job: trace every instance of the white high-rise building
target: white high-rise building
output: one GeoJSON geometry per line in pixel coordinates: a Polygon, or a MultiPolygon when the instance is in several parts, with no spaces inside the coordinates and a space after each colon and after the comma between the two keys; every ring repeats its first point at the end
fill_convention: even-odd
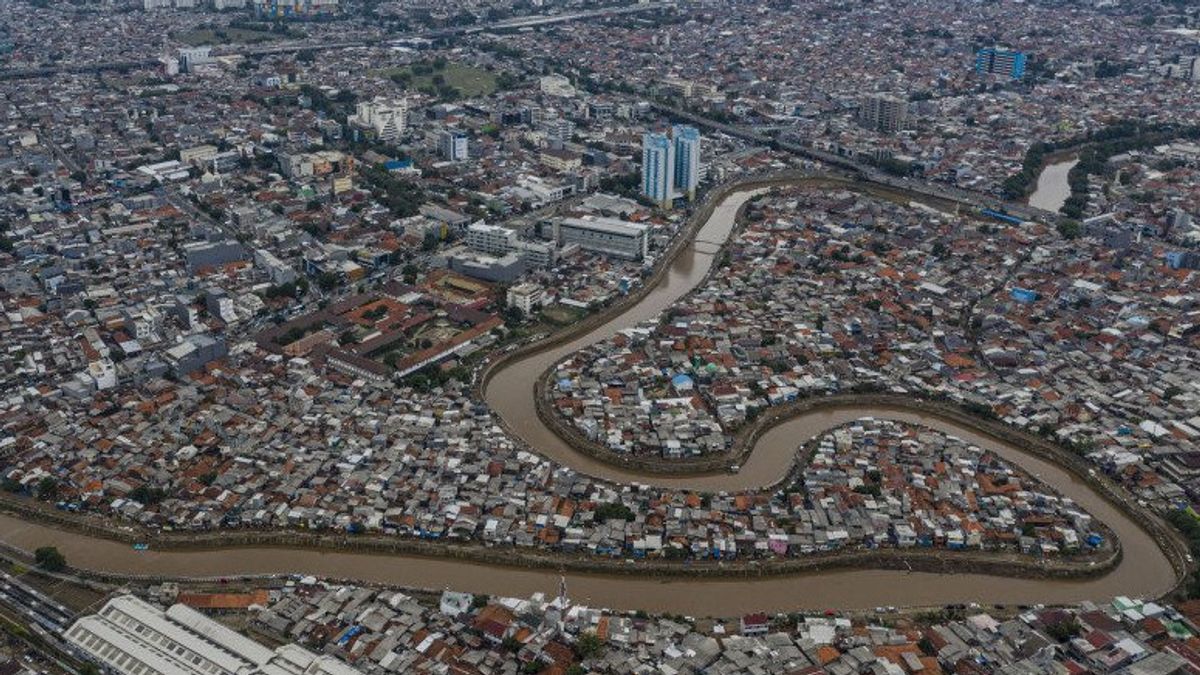
{"type": "Polygon", "coordinates": [[[372,131],[377,138],[386,141],[394,141],[404,135],[407,129],[408,103],[406,99],[387,99],[378,97],[370,101],[358,102],[354,115],[349,116],[348,121],[351,126],[372,131]]]}
{"type": "Polygon", "coordinates": [[[204,45],[200,46],[180,48],[178,52],[178,61],[180,71],[190,73],[195,72],[200,67],[215,63],[215,59],[211,54],[211,46],[204,45]]]}
{"type": "Polygon", "coordinates": [[[902,98],[886,95],[871,95],[863,98],[860,103],[858,118],[861,125],[872,130],[887,133],[894,133],[905,128],[908,123],[908,102],[902,98]]]}
{"type": "Polygon", "coordinates": [[[497,256],[506,254],[516,249],[518,239],[516,231],[506,227],[479,222],[468,225],[466,239],[467,246],[476,251],[497,256]]]}
{"type": "Polygon", "coordinates": [[[449,161],[463,161],[469,158],[468,137],[466,133],[460,130],[452,130],[444,130],[439,136],[439,151],[443,158],[449,161]]]}

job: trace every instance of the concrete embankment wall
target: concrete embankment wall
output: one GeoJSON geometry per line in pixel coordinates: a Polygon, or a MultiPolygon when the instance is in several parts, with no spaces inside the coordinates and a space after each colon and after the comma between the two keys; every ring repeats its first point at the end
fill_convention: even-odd
{"type": "MultiPolygon", "coordinates": [[[[1013,553],[967,551],[953,552],[937,549],[893,549],[853,550],[809,555],[797,558],[684,563],[666,560],[641,560],[631,565],[622,558],[602,558],[585,554],[573,555],[507,546],[490,547],[472,543],[422,540],[397,536],[288,530],[231,529],[202,532],[162,532],[133,527],[126,528],[75,514],[61,512],[28,499],[5,496],[0,499],[0,509],[21,518],[87,536],[132,544],[141,542],[158,551],[197,551],[263,547],[447,559],[498,567],[554,570],[603,575],[700,579],[741,579],[851,569],[907,570],[936,573],[976,573],[1023,578],[1066,579],[1099,576],[1119,565],[1123,553],[1118,545],[1101,558],[1082,561],[1038,559],[1013,553]]],[[[81,577],[116,583],[129,579],[168,580],[180,577],[169,575],[145,575],[88,569],[87,560],[71,560],[81,577]]]]}

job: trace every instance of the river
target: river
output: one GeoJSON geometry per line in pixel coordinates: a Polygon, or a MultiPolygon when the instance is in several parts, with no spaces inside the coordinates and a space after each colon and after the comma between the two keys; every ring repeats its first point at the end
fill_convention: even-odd
{"type": "MultiPolygon", "coordinates": [[[[534,408],[533,385],[539,374],[566,354],[657,314],[701,282],[713,262],[713,245],[702,245],[703,252],[688,248],[680,254],[658,286],[636,307],[575,341],[516,361],[496,373],[486,389],[487,402],[524,440],[555,461],[585,473],[614,480],[710,490],[737,490],[773,484],[787,472],[799,444],[824,430],[867,415],[925,424],[994,450],[1063,492],[1111,527],[1124,545],[1124,559],[1113,572],[1098,578],[1071,581],[1019,579],[974,574],[944,574],[846,570],[750,580],[661,580],[635,577],[568,573],[568,592],[574,601],[605,607],[728,617],[746,612],[867,608],[881,605],[922,606],[964,602],[1035,604],[1101,600],[1117,595],[1153,597],[1169,589],[1176,579],[1169,561],[1143,529],[1065,470],[947,421],[899,410],[847,407],[810,413],[779,425],[763,435],[738,473],[679,478],[631,474],[575,452],[541,423],[534,408]]],[[[305,573],[417,587],[522,596],[538,591],[556,594],[559,576],[552,572],[430,558],[274,548],[226,548],[210,551],[135,551],[127,545],[0,516],[0,535],[6,542],[29,550],[47,544],[57,545],[73,565],[107,572],[180,576],[214,576],[257,573],[305,573]]],[[[730,234],[738,208],[752,193],[734,194],[718,207],[696,237],[706,241],[724,241],[730,234]]]]}
{"type": "Polygon", "coordinates": [[[1072,158],[1047,165],[1039,175],[1036,190],[1029,196],[1028,205],[1056,213],[1062,208],[1066,201],[1070,197],[1071,191],[1068,179],[1070,170],[1079,162],[1078,158],[1072,158]]]}

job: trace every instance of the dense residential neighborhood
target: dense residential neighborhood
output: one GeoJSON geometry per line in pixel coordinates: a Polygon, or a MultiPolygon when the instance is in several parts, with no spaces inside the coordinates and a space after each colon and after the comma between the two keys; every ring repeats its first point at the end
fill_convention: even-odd
{"type": "Polygon", "coordinates": [[[366,673],[1199,673],[1200,412],[1200,7],[1178,0],[887,1],[585,0],[0,0],[0,662],[0,675],[319,675],[366,673]],[[568,586],[609,589],[600,603],[568,586]]]}

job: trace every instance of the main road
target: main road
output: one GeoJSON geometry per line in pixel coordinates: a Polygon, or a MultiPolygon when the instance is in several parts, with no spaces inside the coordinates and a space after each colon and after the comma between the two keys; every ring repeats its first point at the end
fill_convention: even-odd
{"type": "MultiPolygon", "coordinates": [[[[655,2],[550,15],[529,15],[496,21],[415,32],[394,37],[387,42],[394,45],[413,39],[437,39],[502,30],[518,30],[562,23],[661,10],[673,7],[675,2],[655,2]]],[[[0,81],[46,77],[68,73],[93,73],[151,67],[159,65],[156,58],[135,59],[71,64],[25,68],[0,69],[0,81]]],[[[315,42],[297,41],[267,46],[236,49],[214,49],[215,55],[222,56],[240,55],[249,57],[309,51],[324,51],[375,46],[380,40],[354,40],[315,42]]]]}
{"type": "MultiPolygon", "coordinates": [[[[710,245],[702,252],[687,244],[680,250],[653,289],[632,308],[567,343],[521,357],[495,370],[485,387],[488,403],[520,438],[543,455],[586,474],[616,480],[712,490],[744,489],[773,484],[788,472],[799,444],[824,430],[866,415],[925,424],[995,451],[1049,483],[1108,525],[1122,543],[1123,558],[1107,575],[1073,580],[1017,578],[965,573],[951,574],[881,570],[830,570],[797,575],[725,579],[657,578],[634,574],[567,573],[568,588],[575,601],[604,607],[725,616],[756,610],[777,611],[831,608],[856,609],[881,605],[920,606],[971,602],[1020,604],[1077,602],[1121,595],[1155,597],[1171,589],[1179,576],[1149,532],[1080,478],[1058,466],[949,420],[898,409],[843,407],[806,414],[781,424],[762,435],[739,473],[684,478],[650,477],[627,472],[577,453],[540,422],[533,405],[533,385],[538,375],[564,355],[641,321],[653,318],[703,280],[714,261],[710,245]]],[[[450,587],[464,591],[523,596],[536,592],[555,593],[559,576],[553,570],[521,568],[523,550],[482,550],[509,563],[483,564],[453,559],[278,547],[223,546],[210,550],[134,550],[126,544],[0,515],[0,539],[27,550],[47,544],[57,545],[76,566],[108,573],[162,577],[215,577],[248,574],[302,573],[427,588],[450,587]]],[[[753,193],[742,190],[722,199],[693,238],[721,243],[730,236],[738,209],[753,193]]]]}

